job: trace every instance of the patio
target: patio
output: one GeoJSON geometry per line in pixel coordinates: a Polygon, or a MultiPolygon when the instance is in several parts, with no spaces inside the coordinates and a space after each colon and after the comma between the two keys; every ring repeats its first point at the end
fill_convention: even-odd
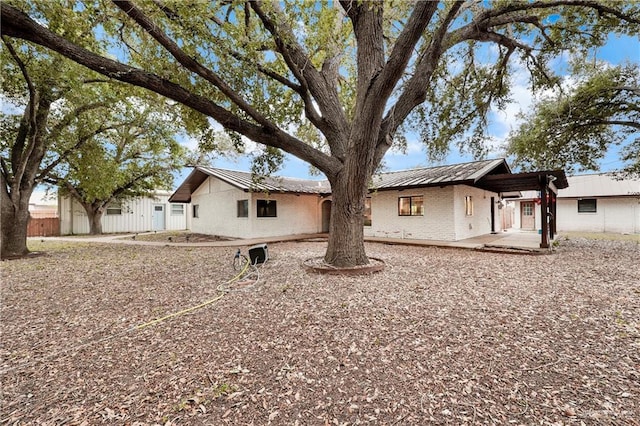
{"type": "Polygon", "coordinates": [[[457,241],[419,240],[385,238],[369,237],[365,237],[365,241],[396,244],[459,248],[482,250],[483,249],[495,249],[524,250],[534,252],[548,252],[549,248],[540,248],[541,235],[534,231],[524,231],[511,229],[504,232],[492,234],[488,234],[457,241]]]}

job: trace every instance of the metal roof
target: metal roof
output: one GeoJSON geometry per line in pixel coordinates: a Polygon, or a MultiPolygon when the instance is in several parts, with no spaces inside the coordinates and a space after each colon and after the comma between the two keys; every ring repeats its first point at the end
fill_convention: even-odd
{"type": "Polygon", "coordinates": [[[328,194],[332,192],[328,180],[320,180],[318,181],[303,179],[284,177],[265,177],[261,180],[253,181],[252,173],[246,172],[199,166],[197,166],[179,187],[169,199],[170,202],[190,202],[192,193],[210,176],[217,178],[235,187],[248,192],[257,192],[311,194],[328,194]]]}
{"type": "Polygon", "coordinates": [[[625,179],[617,180],[612,174],[590,174],[568,177],[569,188],[562,190],[559,194],[560,197],[572,197],[595,196],[605,197],[610,196],[640,196],[640,180],[634,179],[625,179]]]}
{"type": "MultiPolygon", "coordinates": [[[[568,187],[558,191],[558,198],[602,197],[640,196],[640,180],[627,178],[623,179],[616,179],[614,175],[606,173],[594,174],[571,176],[567,177],[568,187]]],[[[538,197],[537,192],[533,191],[528,191],[523,193],[521,198],[526,199],[538,197]]]]}
{"type": "MultiPolygon", "coordinates": [[[[563,171],[553,171],[512,174],[504,158],[449,165],[382,173],[373,176],[370,191],[378,191],[465,184],[499,193],[539,188],[540,182],[551,175],[556,179],[555,183],[558,188],[567,188],[566,178],[563,171]]],[[[330,183],[326,180],[319,181],[282,177],[267,177],[255,183],[251,173],[215,168],[197,166],[170,198],[169,202],[190,202],[192,194],[210,175],[244,191],[278,193],[331,194],[330,183]]]]}
{"type": "Polygon", "coordinates": [[[486,175],[496,173],[510,173],[510,169],[504,159],[496,159],[492,160],[486,160],[426,168],[421,168],[392,172],[381,173],[373,177],[371,190],[387,190],[411,188],[460,184],[473,184],[486,175]]]}

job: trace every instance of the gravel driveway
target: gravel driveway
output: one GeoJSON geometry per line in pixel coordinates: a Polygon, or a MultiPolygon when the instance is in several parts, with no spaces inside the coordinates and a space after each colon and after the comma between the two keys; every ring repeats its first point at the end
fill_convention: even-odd
{"type": "Polygon", "coordinates": [[[58,242],[41,243],[44,256],[2,262],[1,357],[2,402],[0,424],[162,424],[258,425],[449,424],[640,424],[640,278],[638,242],[598,241],[577,238],[562,242],[554,254],[536,256],[368,243],[368,254],[386,261],[386,271],[360,278],[306,274],[300,263],[324,252],[326,242],[279,243],[268,246],[272,259],[261,268],[258,282],[245,280],[227,287],[230,291],[203,308],[137,330],[131,327],[218,298],[220,285],[235,275],[231,265],[235,248],[156,247],[58,242]]]}

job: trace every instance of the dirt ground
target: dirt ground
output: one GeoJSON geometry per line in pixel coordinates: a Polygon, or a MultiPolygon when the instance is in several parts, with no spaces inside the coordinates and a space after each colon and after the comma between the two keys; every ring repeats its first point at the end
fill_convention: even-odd
{"type": "Polygon", "coordinates": [[[640,275],[638,242],[572,238],[562,241],[554,254],[534,256],[450,249],[367,244],[368,255],[385,260],[387,269],[374,275],[351,277],[308,274],[301,265],[304,260],[324,254],[325,242],[284,243],[268,245],[271,258],[256,275],[226,286],[220,286],[236,274],[231,266],[235,248],[142,246],[39,241],[33,249],[47,251],[43,256],[2,262],[1,351],[0,371],[2,384],[0,424],[230,425],[479,424],[592,424],[639,425],[640,415],[640,275]],[[205,307],[147,325],[150,321],[209,301],[205,307]]]}

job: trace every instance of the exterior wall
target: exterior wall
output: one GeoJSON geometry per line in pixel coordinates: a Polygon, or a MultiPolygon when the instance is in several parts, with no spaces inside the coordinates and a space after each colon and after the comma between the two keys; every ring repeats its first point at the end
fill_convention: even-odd
{"type": "MultiPolygon", "coordinates": [[[[577,198],[558,198],[557,205],[557,231],[600,232],[625,233],[640,233],[640,198],[634,197],[582,197],[584,198],[597,198],[597,213],[578,213],[577,204],[577,198]]],[[[529,200],[520,200],[515,202],[516,209],[514,227],[521,230],[520,213],[521,201],[531,201],[529,200]]],[[[541,219],[540,206],[536,203],[535,229],[541,229],[541,219]]]]}
{"type": "Polygon", "coordinates": [[[640,233],[640,198],[636,197],[615,197],[609,198],[585,197],[586,198],[597,198],[596,213],[578,213],[577,205],[578,203],[577,199],[559,199],[557,207],[558,218],[557,227],[558,231],[610,232],[617,233],[640,233]]]}
{"type": "MultiPolygon", "coordinates": [[[[491,197],[494,197],[494,203],[500,199],[498,194],[465,185],[459,185],[454,187],[454,196],[455,230],[456,240],[464,239],[491,233],[491,197]],[[473,215],[467,216],[465,210],[465,196],[471,196],[473,201],[473,215]]],[[[494,231],[499,233],[502,229],[500,211],[497,204],[494,204],[494,231]]]]}
{"type": "Polygon", "coordinates": [[[199,217],[193,217],[193,206],[189,212],[191,224],[190,228],[192,232],[236,238],[255,238],[308,233],[316,233],[321,231],[320,197],[316,195],[277,194],[251,193],[243,191],[218,179],[210,177],[192,194],[191,205],[198,206],[199,217]],[[258,199],[273,200],[277,201],[277,217],[257,217],[256,205],[258,199]],[[248,218],[237,218],[237,201],[245,199],[249,201],[248,218]]]}
{"type": "MultiPolygon", "coordinates": [[[[454,241],[490,233],[491,229],[490,212],[490,204],[492,195],[498,199],[497,195],[483,190],[463,185],[457,186],[433,187],[398,191],[382,191],[371,194],[372,225],[364,228],[365,236],[397,238],[454,241]],[[420,196],[424,196],[424,216],[398,216],[398,198],[406,196],[420,196]],[[465,198],[469,194],[474,200],[474,216],[465,216],[465,198]]],[[[499,211],[496,206],[496,230],[501,229],[499,211]]]]}
{"type": "MultiPolygon", "coordinates": [[[[122,203],[122,215],[110,215],[104,214],[102,218],[103,233],[121,233],[148,232],[153,230],[153,206],[159,204],[164,206],[165,224],[165,230],[182,230],[187,229],[187,216],[189,212],[189,205],[185,205],[184,211],[182,215],[171,214],[171,206],[168,202],[169,193],[159,193],[154,197],[136,198],[122,203]]],[[[69,197],[59,197],[60,231],[62,235],[75,234],[88,234],[90,229],[87,215],[83,207],[77,202],[69,197]]]]}

